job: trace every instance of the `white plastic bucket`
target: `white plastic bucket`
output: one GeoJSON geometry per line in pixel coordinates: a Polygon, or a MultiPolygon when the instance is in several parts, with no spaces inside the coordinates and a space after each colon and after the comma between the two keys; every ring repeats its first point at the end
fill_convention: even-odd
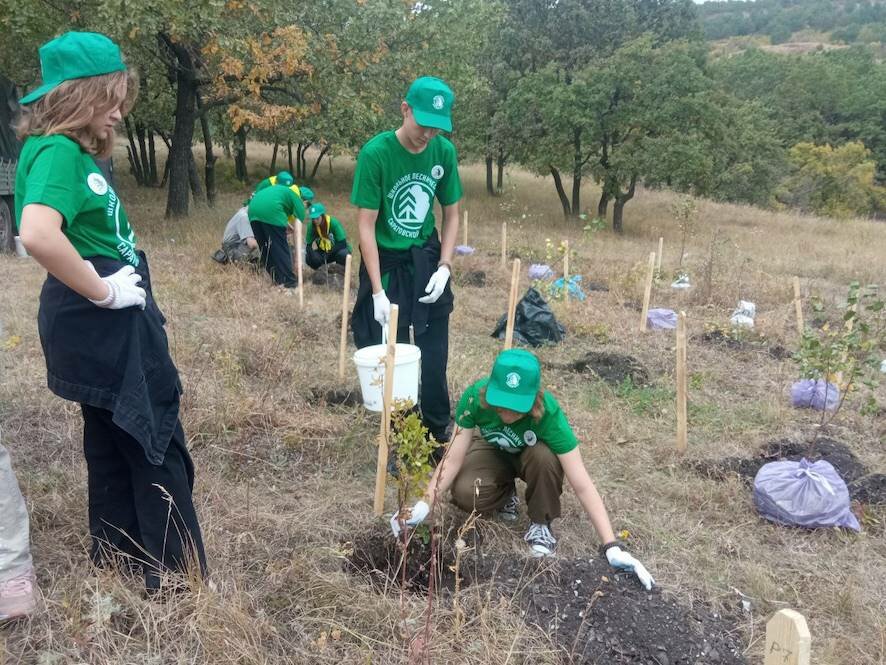
{"type": "MultiPolygon", "coordinates": [[[[353,357],[358,373],[365,408],[371,411],[382,412],[383,405],[384,361],[388,346],[381,344],[367,347],[357,350],[353,357]]],[[[410,400],[414,403],[418,403],[419,371],[421,352],[417,346],[397,343],[395,351],[393,386],[393,400],[410,400]]]]}

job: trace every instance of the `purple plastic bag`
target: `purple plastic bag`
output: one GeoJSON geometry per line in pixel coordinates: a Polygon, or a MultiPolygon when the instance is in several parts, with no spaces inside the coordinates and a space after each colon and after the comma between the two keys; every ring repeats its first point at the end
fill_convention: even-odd
{"type": "Polygon", "coordinates": [[[675,329],[677,325],[677,314],[673,310],[660,308],[647,310],[647,323],[651,329],[675,329]]]}
{"type": "Polygon", "coordinates": [[[835,410],[839,404],[841,395],[838,386],[822,379],[817,380],[805,379],[793,384],[791,388],[791,398],[792,406],[796,408],[811,408],[817,410],[835,410]]]}
{"type": "Polygon", "coordinates": [[[530,264],[528,271],[528,275],[529,279],[537,280],[546,279],[550,279],[554,274],[550,266],[546,264],[530,264]]]}
{"type": "Polygon", "coordinates": [[[475,251],[474,247],[467,245],[457,245],[455,248],[455,255],[460,256],[472,255],[475,251]]]}
{"type": "Polygon", "coordinates": [[[758,472],[754,481],[754,499],[758,512],[765,518],[778,524],[811,528],[824,527],[844,527],[860,532],[860,524],[850,509],[850,499],[846,484],[829,462],[822,460],[811,463],[803,457],[799,462],[787,460],[765,464],[758,472]]]}

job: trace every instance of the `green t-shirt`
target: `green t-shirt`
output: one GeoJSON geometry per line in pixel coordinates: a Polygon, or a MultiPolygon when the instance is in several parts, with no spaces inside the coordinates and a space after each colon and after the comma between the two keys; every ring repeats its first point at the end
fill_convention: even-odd
{"type": "Polygon", "coordinates": [[[303,220],[305,216],[305,208],[299,196],[289,187],[281,185],[273,185],[255,193],[248,206],[248,214],[250,222],[257,221],[276,226],[287,226],[290,218],[294,216],[303,220]]]}
{"type": "Polygon", "coordinates": [[[322,218],[315,220],[310,220],[307,226],[305,244],[309,246],[322,235],[317,231],[317,222],[323,223],[325,228],[327,218],[329,221],[329,228],[328,235],[333,244],[346,240],[346,234],[344,229],[340,222],[337,218],[326,215],[322,218]]]}
{"type": "Polygon", "coordinates": [[[483,378],[467,388],[460,399],[456,409],[455,420],[458,425],[466,429],[477,427],[485,440],[507,452],[517,454],[527,447],[543,442],[556,454],[564,454],[577,447],[578,441],[558,403],[550,392],[544,391],[544,415],[536,423],[529,414],[510,425],[505,425],[492,407],[483,408],[479,394],[488,382],[489,378],[483,378]]]}
{"type": "Polygon", "coordinates": [[[405,250],[416,245],[423,245],[433,232],[435,225],[433,202],[435,196],[443,206],[452,205],[462,197],[462,187],[459,176],[456,149],[449,140],[439,135],[435,136],[420,154],[409,153],[400,143],[394,131],[387,131],[376,136],[364,145],[358,156],[350,202],[360,208],[380,211],[375,226],[376,240],[380,249],[405,250]]]}
{"type": "Polygon", "coordinates": [[[63,218],[62,231],[82,257],[103,256],[138,266],[140,261],[136,251],[136,237],[129,223],[122,203],[114,190],[106,180],[91,155],[72,139],[62,135],[30,136],[25,142],[18,160],[15,189],[15,205],[16,223],[20,228],[22,209],[28,204],[42,204],[59,212],[63,218]]]}
{"type": "MultiPolygon", "coordinates": [[[[271,186],[277,184],[277,176],[275,175],[264,179],[255,187],[254,193],[258,192],[271,186]]],[[[294,184],[289,186],[295,194],[301,197],[301,193],[300,188],[294,184]]]]}

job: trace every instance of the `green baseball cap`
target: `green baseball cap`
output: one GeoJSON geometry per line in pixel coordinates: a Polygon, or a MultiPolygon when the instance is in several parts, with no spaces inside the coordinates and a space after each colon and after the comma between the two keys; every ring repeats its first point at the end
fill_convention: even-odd
{"type": "Polygon", "coordinates": [[[406,101],[412,109],[416,121],[420,126],[440,129],[448,132],[452,132],[451,111],[454,100],[454,92],[441,80],[434,77],[420,77],[413,82],[406,95],[406,101]]]}
{"type": "Polygon", "coordinates": [[[292,185],[294,181],[293,176],[287,171],[279,171],[276,176],[276,183],[281,185],[288,186],[292,185]]]}
{"type": "Polygon", "coordinates": [[[101,75],[126,70],[119,48],[113,41],[103,34],[88,32],[68,32],[42,45],[39,50],[42,85],[19,100],[19,104],[26,105],[38,100],[65,81],[101,75]]]}
{"type": "Polygon", "coordinates": [[[495,361],[489,381],[486,388],[486,401],[490,406],[508,409],[520,413],[528,413],[533,407],[540,385],[540,364],[535,355],[523,349],[510,349],[499,354],[495,361]]]}
{"type": "Polygon", "coordinates": [[[303,200],[310,201],[314,199],[315,195],[313,191],[307,186],[300,187],[301,197],[303,200]]]}
{"type": "Polygon", "coordinates": [[[318,202],[312,205],[310,209],[310,219],[316,219],[324,215],[326,211],[324,204],[318,202]]]}

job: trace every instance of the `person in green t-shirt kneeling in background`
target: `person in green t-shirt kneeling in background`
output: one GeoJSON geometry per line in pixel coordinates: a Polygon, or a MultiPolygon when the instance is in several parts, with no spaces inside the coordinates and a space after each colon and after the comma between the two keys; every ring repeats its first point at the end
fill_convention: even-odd
{"type": "Polygon", "coordinates": [[[561,512],[560,498],[564,476],[569,481],[601,540],[600,550],[614,568],[633,571],[647,590],[654,584],[653,578],[639,561],[622,549],[616,539],[604,504],[583,463],[577,439],[554,396],[542,388],[540,366],[537,358],[526,350],[514,349],[502,352],[496,359],[490,376],[476,382],[465,390],[456,409],[457,432],[443,461],[434,472],[423,499],[414,506],[409,519],[402,522],[396,514],[390,522],[396,536],[402,527],[414,527],[426,518],[435,499],[451,488],[452,502],[463,510],[489,516],[497,512],[503,519],[516,520],[520,511],[514,479],[519,478],[526,482],[525,498],[531,523],[524,537],[534,557],[552,555],[557,543],[549,525],[561,512]]]}
{"type": "Polygon", "coordinates": [[[325,206],[319,202],[311,206],[309,214],[311,222],[307,227],[305,246],[307,265],[316,271],[328,263],[335,263],[344,266],[347,257],[352,251],[344,230],[339,220],[326,213],[325,206]]]}
{"type": "Polygon", "coordinates": [[[422,356],[420,404],[423,422],[438,441],[448,441],[450,405],[446,373],[448,361],[448,324],[454,301],[450,283],[452,261],[458,230],[459,206],[462,192],[455,146],[439,132],[452,130],[451,111],[455,94],[442,80],[422,76],[412,84],[401,106],[403,122],[397,130],[380,133],[365,144],[358,156],[350,202],[358,208],[359,243],[362,257],[357,298],[351,323],[357,349],[382,342],[382,326],[387,326],[392,303],[399,305],[398,341],[408,341],[410,324],[422,356]],[[443,209],[442,242],[436,230],[433,207],[435,197],[443,209]]]}
{"type": "Polygon", "coordinates": [[[292,187],[282,184],[276,184],[257,191],[249,202],[248,209],[248,217],[261,253],[261,262],[275,283],[286,288],[293,288],[297,286],[297,280],[293,270],[292,255],[287,235],[290,224],[296,219],[305,220],[305,209],[302,200],[292,187]]]}

